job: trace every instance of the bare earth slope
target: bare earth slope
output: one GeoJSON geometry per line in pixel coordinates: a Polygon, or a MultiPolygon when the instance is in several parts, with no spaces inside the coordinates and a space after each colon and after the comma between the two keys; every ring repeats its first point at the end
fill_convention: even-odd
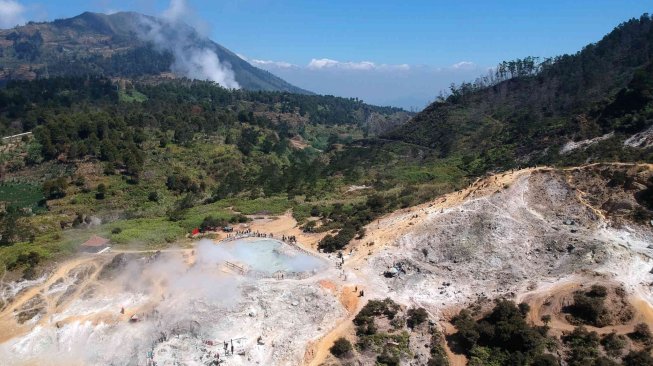
{"type": "MultiPolygon", "coordinates": [[[[614,219],[607,218],[601,209],[588,203],[588,197],[572,183],[575,175],[586,174],[584,169],[565,171],[537,169],[490,177],[477,183],[466,191],[452,194],[433,203],[391,215],[370,226],[370,235],[357,245],[361,252],[368,242],[390,242],[371,255],[358,254],[369,264],[360,271],[376,279],[377,284],[407,301],[428,305],[435,311],[446,305],[470,303],[480,297],[494,297],[498,295],[515,295],[543,284],[567,277],[598,272],[612,275],[628,285],[630,290],[644,292],[640,285],[653,265],[650,261],[652,250],[647,247],[653,240],[650,227],[634,225],[613,226],[614,219]],[[393,266],[400,269],[400,276],[389,279],[378,275],[393,266]]],[[[646,180],[651,173],[648,169],[642,168],[641,180],[646,180]]],[[[610,197],[621,197],[618,188],[610,197]]]]}
{"type": "MultiPolygon", "coordinates": [[[[16,285],[4,286],[3,293],[11,295],[0,314],[0,325],[5,335],[0,341],[0,354],[16,361],[37,361],[59,356],[65,347],[68,363],[101,364],[110,360],[145,360],[150,350],[161,364],[195,361],[206,364],[219,351],[228,364],[339,364],[327,351],[339,336],[353,337],[352,318],[368,299],[389,297],[406,306],[424,306],[446,332],[452,331],[448,318],[461,307],[475,303],[486,304],[489,299],[505,297],[531,304],[530,321],[540,323],[541,314],[553,315],[551,325],[553,333],[574,328],[559,311],[572,292],[585,285],[599,283],[622,288],[635,314],[626,321],[595,329],[599,332],[627,333],[640,321],[653,325],[653,296],[648,285],[653,281],[653,234],[650,224],[641,219],[638,193],[645,189],[653,172],[651,165],[605,164],[564,170],[545,168],[528,169],[482,178],[463,191],[451,193],[427,204],[395,212],[369,225],[364,238],[351,243],[343,269],[335,268],[336,257],[315,253],[309,254],[328,265],[304,278],[259,278],[231,274],[215,254],[224,243],[200,244],[195,251],[170,252],[161,257],[135,259],[114,277],[100,274],[111,257],[82,257],[61,268],[45,281],[27,284],[21,292],[16,285]],[[237,338],[236,355],[228,355],[206,341],[237,338]],[[137,324],[127,322],[132,314],[145,315],[137,324]],[[365,297],[356,297],[358,289],[365,291],[365,297]]],[[[297,228],[267,220],[261,227],[280,235],[296,232],[297,228]]],[[[465,364],[465,358],[447,351],[453,365],[465,364]]]]}

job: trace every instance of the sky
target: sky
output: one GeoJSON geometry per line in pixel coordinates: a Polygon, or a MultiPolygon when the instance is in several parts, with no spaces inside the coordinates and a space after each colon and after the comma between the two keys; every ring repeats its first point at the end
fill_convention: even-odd
{"type": "Polygon", "coordinates": [[[151,0],[0,0],[0,27],[8,27],[30,20],[50,20],[74,16],[84,11],[111,12],[129,10],[160,16],[176,6],[184,7],[188,23],[200,28],[202,32],[256,66],[266,69],[295,85],[318,93],[360,98],[370,103],[395,105],[407,108],[421,109],[452,82],[471,81],[501,61],[530,56],[549,57],[578,51],[584,46],[599,40],[621,22],[652,11],[653,3],[646,0],[567,0],[529,1],[487,0],[410,1],[388,0],[151,0]]]}

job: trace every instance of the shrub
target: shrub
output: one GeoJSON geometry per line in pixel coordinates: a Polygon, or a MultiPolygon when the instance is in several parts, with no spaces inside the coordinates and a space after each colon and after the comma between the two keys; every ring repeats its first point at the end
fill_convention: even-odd
{"type": "Polygon", "coordinates": [[[41,258],[38,252],[31,251],[27,254],[23,253],[19,254],[15,260],[8,265],[7,269],[12,270],[20,266],[25,265],[29,267],[34,267],[39,264],[41,258]]]}
{"type": "Polygon", "coordinates": [[[553,355],[549,354],[544,354],[536,356],[533,360],[532,365],[533,366],[557,366],[559,365],[558,361],[553,355]]]}
{"type": "Polygon", "coordinates": [[[546,325],[548,325],[548,324],[551,320],[551,315],[547,314],[541,317],[541,321],[546,325]]]}
{"type": "Polygon", "coordinates": [[[602,338],[600,342],[603,347],[608,355],[612,357],[617,357],[621,355],[622,350],[626,344],[626,340],[623,335],[619,335],[614,332],[606,335],[602,338]]]}
{"type": "Polygon", "coordinates": [[[216,218],[212,216],[208,216],[206,217],[205,217],[200,225],[200,230],[203,231],[221,227],[225,226],[226,222],[224,220],[216,218]]]}
{"type": "Polygon", "coordinates": [[[356,234],[356,229],[350,225],[344,227],[334,236],[328,235],[319,242],[318,248],[326,252],[334,252],[342,249],[353,239],[356,234]]]}
{"type": "Polygon", "coordinates": [[[566,360],[570,366],[581,366],[594,364],[599,355],[599,338],[597,333],[589,331],[585,328],[581,326],[575,328],[574,331],[562,337],[562,341],[568,348],[566,360]]]}
{"type": "Polygon", "coordinates": [[[587,292],[583,292],[579,291],[574,294],[574,303],[566,309],[574,318],[588,324],[600,327],[610,324],[611,319],[604,305],[605,297],[600,295],[605,293],[605,288],[600,288],[603,286],[593,286],[591,290],[587,292]]]}
{"type": "Polygon", "coordinates": [[[449,366],[448,358],[446,356],[440,355],[433,355],[428,361],[427,366],[449,366]]]}
{"type": "Polygon", "coordinates": [[[428,361],[427,366],[449,366],[449,364],[445,349],[443,346],[444,336],[436,329],[432,329],[430,344],[430,357],[428,361]]]}
{"type": "Polygon", "coordinates": [[[46,181],[43,185],[43,190],[44,194],[47,199],[56,199],[65,197],[66,194],[67,180],[63,177],[58,178],[46,181]]]}
{"type": "Polygon", "coordinates": [[[316,222],[314,221],[308,221],[305,225],[304,223],[303,229],[302,227],[303,232],[314,232],[316,227],[316,222]]]}
{"type": "Polygon", "coordinates": [[[623,358],[624,366],[653,366],[653,357],[646,351],[632,351],[623,358]]]}
{"type": "Polygon", "coordinates": [[[99,200],[101,200],[105,198],[106,190],[106,186],[102,183],[100,183],[97,187],[97,191],[95,195],[95,198],[99,200]]]}
{"type": "Polygon", "coordinates": [[[524,306],[517,306],[513,301],[499,300],[489,314],[477,321],[472,316],[469,310],[465,309],[452,319],[452,323],[457,329],[451,340],[457,348],[470,357],[470,365],[503,364],[529,364],[536,356],[541,355],[546,343],[547,327],[535,327],[528,324],[525,319],[528,308],[524,306]]]}
{"type": "MultiPolygon", "coordinates": [[[[383,300],[370,300],[361,310],[356,316],[379,316],[383,315],[392,320],[399,310],[400,306],[391,299],[387,298],[383,300]]],[[[356,317],[353,322],[356,323],[356,317]]]]}
{"type": "Polygon", "coordinates": [[[246,216],[242,214],[238,214],[236,215],[231,217],[229,221],[229,222],[233,224],[238,223],[245,223],[251,221],[251,219],[246,216]]]}
{"type": "Polygon", "coordinates": [[[342,358],[348,355],[353,349],[352,345],[350,341],[342,337],[340,337],[335,341],[333,345],[330,349],[330,351],[335,357],[342,358]]]}
{"type": "Polygon", "coordinates": [[[652,339],[652,335],[649,326],[645,323],[640,323],[635,326],[633,332],[629,333],[628,336],[635,341],[643,343],[647,345],[651,343],[652,339]]]}
{"type": "Polygon", "coordinates": [[[381,365],[390,366],[398,366],[400,365],[400,361],[398,357],[394,355],[392,355],[386,352],[385,352],[380,355],[377,356],[377,364],[381,365]]]}
{"type": "Polygon", "coordinates": [[[587,292],[587,296],[592,297],[599,297],[603,298],[607,296],[607,288],[604,286],[594,284],[596,285],[592,285],[590,291],[587,292]]]}
{"type": "Polygon", "coordinates": [[[157,191],[150,191],[148,195],[148,200],[151,202],[158,202],[159,198],[159,195],[157,191]]]}
{"type": "Polygon", "coordinates": [[[361,310],[356,316],[353,321],[357,328],[357,335],[371,335],[376,333],[377,329],[374,321],[374,317],[384,316],[389,319],[392,320],[400,309],[400,306],[390,299],[387,298],[383,300],[370,300],[361,310]]]}
{"type": "Polygon", "coordinates": [[[428,315],[427,311],[423,308],[412,308],[407,311],[408,316],[406,322],[408,327],[412,329],[417,326],[423,323],[428,319],[428,315]]]}
{"type": "Polygon", "coordinates": [[[81,175],[79,175],[75,180],[75,182],[74,182],[76,186],[81,187],[85,185],[86,181],[85,182],[85,177],[81,175]]]}

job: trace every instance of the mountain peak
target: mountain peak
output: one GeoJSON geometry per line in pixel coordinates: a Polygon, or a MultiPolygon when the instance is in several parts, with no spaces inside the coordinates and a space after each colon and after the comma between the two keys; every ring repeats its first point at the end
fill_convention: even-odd
{"type": "Polygon", "coordinates": [[[263,70],[256,68],[239,57],[233,52],[205,37],[200,36],[191,26],[181,23],[172,24],[164,19],[132,12],[121,12],[110,14],[86,12],[71,18],[59,19],[52,22],[34,23],[8,30],[0,30],[0,38],[7,41],[0,44],[0,81],[14,79],[32,79],[42,77],[96,75],[111,77],[158,77],[173,74],[179,77],[214,81],[227,88],[242,88],[250,90],[280,91],[300,93],[308,93],[263,70]]]}

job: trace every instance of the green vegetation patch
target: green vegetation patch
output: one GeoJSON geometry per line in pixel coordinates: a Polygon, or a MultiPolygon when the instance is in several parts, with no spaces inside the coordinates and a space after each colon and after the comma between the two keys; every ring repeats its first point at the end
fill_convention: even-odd
{"type": "Polygon", "coordinates": [[[173,242],[182,237],[188,232],[178,224],[170,221],[165,218],[156,218],[146,219],[142,219],[123,220],[112,223],[111,227],[120,229],[110,235],[110,239],[117,244],[137,244],[144,245],[148,247],[161,247],[173,242]]]}
{"type": "Polygon", "coordinates": [[[144,94],[135,89],[129,89],[131,90],[124,91],[120,91],[119,94],[119,98],[120,102],[127,102],[129,103],[134,102],[141,103],[148,100],[148,97],[144,94]]]}
{"type": "Polygon", "coordinates": [[[44,207],[40,206],[39,204],[44,198],[43,192],[40,186],[26,183],[0,183],[0,201],[7,202],[7,206],[14,206],[20,208],[31,208],[33,212],[40,211],[45,211],[44,207]]]}

